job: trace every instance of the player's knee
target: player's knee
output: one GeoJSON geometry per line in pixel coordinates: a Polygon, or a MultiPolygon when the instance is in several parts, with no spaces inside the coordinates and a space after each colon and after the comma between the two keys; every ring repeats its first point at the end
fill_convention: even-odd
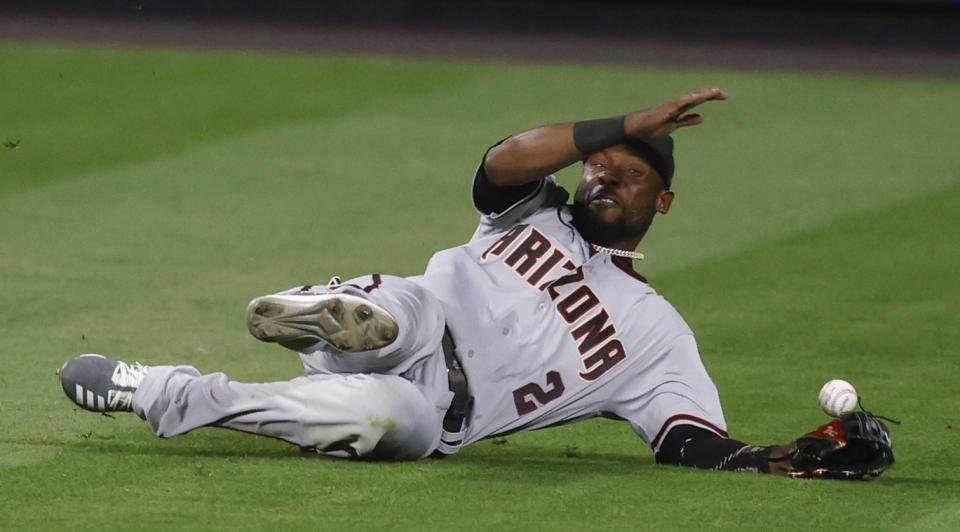
{"type": "Polygon", "coordinates": [[[306,445],[315,448],[321,452],[335,452],[343,455],[357,458],[387,460],[407,460],[421,458],[431,451],[440,434],[440,421],[435,409],[415,386],[401,377],[384,375],[355,375],[350,378],[357,384],[338,397],[340,422],[331,424],[329,412],[316,412],[315,416],[306,411],[302,423],[306,445]]]}
{"type": "Polygon", "coordinates": [[[416,331],[427,336],[436,336],[442,333],[445,323],[445,316],[439,300],[429,291],[420,285],[404,278],[389,276],[384,276],[384,290],[371,293],[371,299],[380,304],[394,315],[407,332],[416,331]]]}
{"type": "Polygon", "coordinates": [[[438,411],[412,383],[399,377],[391,376],[371,376],[379,382],[380,390],[377,399],[365,414],[365,425],[372,438],[377,438],[377,443],[364,457],[374,459],[392,459],[403,460],[423,458],[436,446],[440,436],[441,418],[438,411]]]}

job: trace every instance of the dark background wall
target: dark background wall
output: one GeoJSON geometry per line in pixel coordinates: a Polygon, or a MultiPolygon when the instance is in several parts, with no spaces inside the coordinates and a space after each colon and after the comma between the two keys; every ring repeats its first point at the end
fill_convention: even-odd
{"type": "Polygon", "coordinates": [[[960,51],[960,0],[846,0],[797,2],[788,0],[719,2],[684,0],[670,2],[610,0],[588,1],[507,0],[481,1],[453,0],[368,0],[283,2],[259,0],[96,0],[34,0],[0,6],[0,17],[5,13],[26,13],[59,16],[103,16],[142,19],[240,20],[284,23],[442,29],[470,31],[548,34],[596,35],[695,41],[808,43],[896,49],[910,48],[960,51]]]}

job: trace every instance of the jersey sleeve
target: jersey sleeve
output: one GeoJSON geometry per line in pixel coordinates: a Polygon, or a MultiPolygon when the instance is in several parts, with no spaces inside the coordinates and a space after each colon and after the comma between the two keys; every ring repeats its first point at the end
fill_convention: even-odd
{"type": "Polygon", "coordinates": [[[642,378],[627,384],[621,392],[615,414],[628,421],[636,433],[657,452],[665,434],[674,426],[684,424],[700,427],[727,438],[726,425],[717,389],[702,363],[693,334],[683,334],[674,339],[667,350],[658,356],[656,362],[647,367],[642,378]],[[652,385],[643,385],[645,381],[652,385]]]}
{"type": "Polygon", "coordinates": [[[554,208],[564,205],[569,197],[569,193],[558,184],[555,176],[548,175],[535,182],[517,186],[499,186],[492,183],[486,175],[482,160],[475,174],[472,187],[473,203],[481,218],[478,234],[500,231],[514,225],[520,220],[531,215],[544,208],[554,208]]]}

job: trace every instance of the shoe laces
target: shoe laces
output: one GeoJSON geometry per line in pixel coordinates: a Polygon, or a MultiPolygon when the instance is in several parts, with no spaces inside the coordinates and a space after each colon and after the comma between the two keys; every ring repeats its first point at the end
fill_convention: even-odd
{"type": "Polygon", "coordinates": [[[114,410],[131,410],[132,406],[133,392],[116,390],[109,390],[107,396],[107,404],[109,409],[114,410]]]}
{"type": "Polygon", "coordinates": [[[122,361],[117,364],[111,377],[112,382],[117,386],[133,388],[137,388],[150,368],[137,362],[133,364],[128,364],[122,361]]]}

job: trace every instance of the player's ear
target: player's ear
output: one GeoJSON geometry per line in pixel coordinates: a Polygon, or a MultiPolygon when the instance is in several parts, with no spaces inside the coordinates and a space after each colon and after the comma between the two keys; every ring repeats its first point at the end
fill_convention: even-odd
{"type": "Polygon", "coordinates": [[[658,212],[662,214],[666,214],[669,210],[671,204],[675,195],[673,191],[667,190],[663,190],[658,194],[656,202],[656,208],[658,212]]]}

